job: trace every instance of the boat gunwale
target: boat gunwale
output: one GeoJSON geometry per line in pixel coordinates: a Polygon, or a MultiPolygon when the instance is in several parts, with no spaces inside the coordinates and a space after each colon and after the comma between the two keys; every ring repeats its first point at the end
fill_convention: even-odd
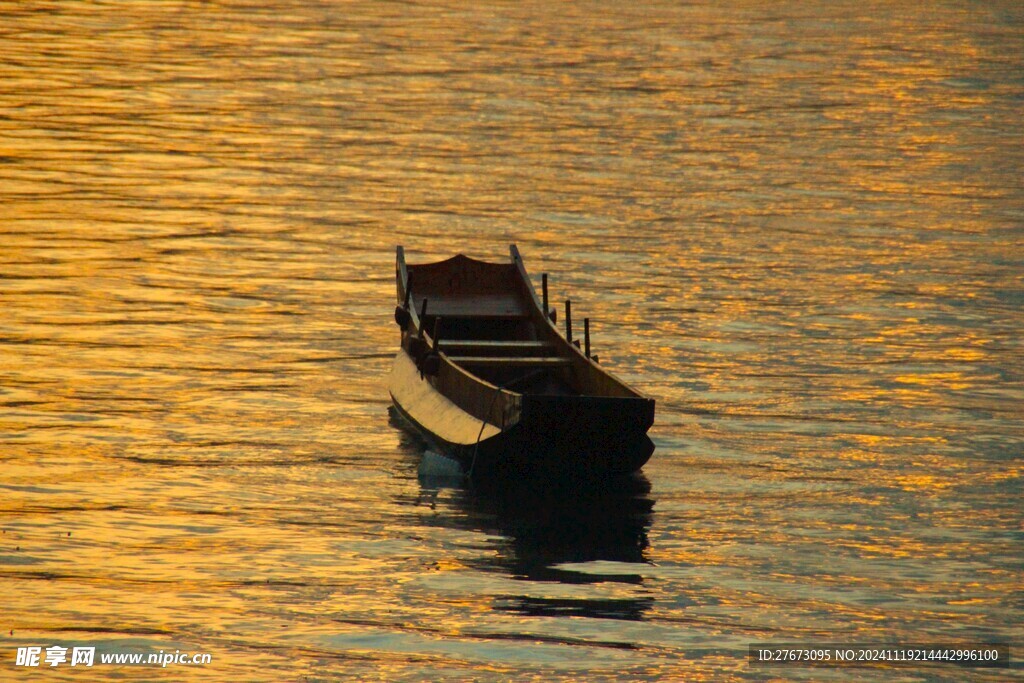
{"type": "MultiPolygon", "coordinates": [[[[617,385],[619,389],[625,391],[628,395],[619,398],[634,398],[652,400],[648,396],[628,385],[614,374],[587,355],[564,335],[544,309],[543,304],[538,296],[526,270],[525,265],[516,245],[510,244],[510,256],[519,276],[519,281],[527,293],[527,298],[533,303],[531,314],[535,323],[540,319],[546,326],[546,331],[549,336],[554,336],[558,350],[568,350],[575,366],[581,362],[588,372],[598,376],[606,377],[617,385]]],[[[588,395],[581,392],[581,396],[588,395]]]]}

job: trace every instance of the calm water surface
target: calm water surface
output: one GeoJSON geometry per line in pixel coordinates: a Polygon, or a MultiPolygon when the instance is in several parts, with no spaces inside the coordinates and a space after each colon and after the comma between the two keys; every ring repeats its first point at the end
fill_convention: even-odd
{"type": "MultiPolygon", "coordinates": [[[[755,669],[745,662],[748,643],[805,640],[840,642],[1022,641],[1021,405],[1024,400],[1024,145],[1024,15],[1016,2],[936,2],[912,11],[895,2],[672,3],[454,3],[68,1],[0,4],[0,647],[4,679],[42,676],[13,666],[17,646],[93,644],[103,651],[210,651],[207,668],[96,668],[86,677],[236,680],[617,680],[1004,680],[1008,673],[953,669],[755,669]],[[390,421],[385,379],[398,338],[392,321],[394,245],[405,244],[413,262],[466,254],[499,260],[516,241],[533,273],[551,272],[554,294],[591,318],[602,363],[657,400],[656,455],[640,476],[598,491],[501,494],[464,488],[421,469],[425,446],[390,421]]],[[[52,678],[83,679],[66,665],[45,672],[52,678]]]]}

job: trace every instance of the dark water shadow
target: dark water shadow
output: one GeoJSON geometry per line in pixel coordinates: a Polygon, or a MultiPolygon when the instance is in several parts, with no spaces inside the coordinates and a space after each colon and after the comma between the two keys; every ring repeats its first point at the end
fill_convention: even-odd
{"type": "MultiPolygon", "coordinates": [[[[478,529],[502,536],[497,555],[479,559],[477,566],[480,570],[501,571],[525,581],[557,582],[571,584],[596,584],[610,582],[641,585],[644,579],[639,572],[631,573],[623,564],[646,562],[645,551],[649,548],[648,533],[652,519],[654,503],[650,496],[651,484],[643,474],[636,474],[589,482],[475,481],[456,499],[458,507],[478,529]],[[614,563],[606,573],[589,566],[585,572],[565,565],[597,561],[614,563]]],[[[495,599],[494,609],[526,616],[575,616],[636,621],[653,605],[653,599],[648,597],[611,598],[607,597],[551,598],[532,595],[506,595],[495,599]]]]}
{"type": "MultiPolygon", "coordinates": [[[[419,495],[406,503],[431,511],[418,519],[421,524],[482,533],[490,537],[484,553],[459,560],[468,567],[483,572],[500,573],[526,582],[555,582],[575,585],[610,583],[642,585],[642,572],[630,573],[628,564],[647,564],[648,535],[652,522],[655,502],[651,495],[651,483],[642,472],[595,480],[543,480],[511,477],[467,479],[459,464],[434,451],[401,418],[392,414],[391,424],[403,431],[402,448],[416,463],[419,495]],[[570,565],[594,562],[610,562],[607,573],[591,565],[584,571],[570,565]]],[[[653,602],[651,598],[546,598],[524,595],[508,595],[495,598],[495,609],[529,616],[582,616],[640,621],[653,602]]]]}
{"type": "MultiPolygon", "coordinates": [[[[432,525],[487,534],[492,539],[481,555],[459,558],[468,568],[483,572],[497,572],[525,582],[555,582],[567,584],[599,584],[611,582],[639,586],[643,583],[642,573],[629,572],[628,563],[645,563],[654,502],[650,497],[650,482],[640,473],[581,486],[565,483],[538,487],[528,482],[489,482],[484,488],[477,482],[438,489],[436,479],[421,483],[420,505],[432,505],[432,514],[422,520],[432,525]],[[580,570],[571,565],[601,561],[612,563],[604,573],[592,565],[580,570]],[[438,497],[443,494],[443,504],[437,504],[438,497]]],[[[654,602],[648,597],[613,598],[597,596],[593,597],[550,598],[529,594],[511,594],[494,597],[494,609],[526,616],[579,616],[639,621],[654,602]]],[[[523,593],[537,593],[525,588],[523,593]]]]}
{"type": "Polygon", "coordinates": [[[495,561],[501,569],[523,579],[572,583],[590,583],[604,581],[641,583],[641,576],[617,572],[605,575],[560,568],[561,564],[600,561],[623,563],[644,563],[654,502],[650,497],[651,484],[642,473],[591,481],[477,480],[465,486],[455,500],[457,506],[476,527],[489,533],[498,533],[508,541],[495,561]]]}

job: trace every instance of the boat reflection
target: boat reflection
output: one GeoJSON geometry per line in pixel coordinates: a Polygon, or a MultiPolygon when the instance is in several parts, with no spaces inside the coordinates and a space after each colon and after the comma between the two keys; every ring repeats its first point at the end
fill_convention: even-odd
{"type": "Polygon", "coordinates": [[[535,580],[587,583],[602,581],[640,583],[640,575],[615,573],[610,575],[587,573],[561,568],[562,564],[601,561],[631,563],[644,563],[653,503],[649,497],[650,483],[641,473],[582,483],[574,481],[546,482],[540,486],[534,481],[498,481],[474,480],[457,500],[475,526],[488,532],[496,532],[508,540],[501,557],[501,567],[518,577],[535,580]]]}
{"type": "MultiPolygon", "coordinates": [[[[418,519],[419,524],[484,534],[490,538],[483,553],[460,554],[457,562],[471,570],[501,574],[526,582],[552,582],[577,585],[608,584],[639,586],[643,583],[642,572],[629,572],[629,565],[647,563],[648,538],[655,502],[651,497],[651,484],[642,472],[596,480],[560,480],[467,478],[459,463],[436,452],[389,407],[391,422],[401,436],[399,446],[415,465],[420,492],[407,503],[431,511],[418,519]]],[[[581,616],[639,621],[654,601],[648,596],[610,597],[605,590],[582,598],[574,595],[540,596],[527,588],[524,595],[495,596],[493,609],[528,616],[581,616]]]]}
{"type": "MultiPolygon", "coordinates": [[[[654,504],[650,496],[651,484],[642,473],[588,482],[519,480],[466,480],[453,462],[427,449],[419,465],[420,504],[433,508],[428,524],[485,533],[494,540],[487,553],[459,560],[476,571],[499,572],[523,581],[571,584],[643,584],[641,572],[630,573],[627,563],[645,563],[654,504]],[[442,493],[445,505],[436,504],[442,493]]],[[[542,597],[533,594],[496,596],[494,609],[526,616],[581,616],[639,621],[653,601],[647,597],[572,596],[542,597]]]]}

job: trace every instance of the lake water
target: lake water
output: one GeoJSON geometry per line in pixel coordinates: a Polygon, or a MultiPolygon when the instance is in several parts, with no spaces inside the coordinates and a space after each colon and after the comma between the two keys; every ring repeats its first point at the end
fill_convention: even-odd
{"type": "Polygon", "coordinates": [[[935,2],[912,10],[897,2],[649,3],[401,3],[257,0],[22,3],[0,0],[0,679],[43,675],[15,664],[17,647],[93,645],[101,652],[211,652],[209,666],[45,668],[52,679],[247,680],[1005,680],[1008,672],[941,665],[893,669],[764,668],[747,663],[749,643],[1016,643],[1012,676],[1021,677],[1024,403],[1024,15],[1018,2],[935,2]],[[657,400],[654,456],[641,475],[595,491],[487,492],[431,475],[432,453],[390,419],[386,376],[399,339],[392,318],[394,245],[404,244],[413,263],[463,254],[501,261],[516,242],[532,274],[551,273],[553,295],[592,319],[595,350],[606,367],[657,400]]]}

